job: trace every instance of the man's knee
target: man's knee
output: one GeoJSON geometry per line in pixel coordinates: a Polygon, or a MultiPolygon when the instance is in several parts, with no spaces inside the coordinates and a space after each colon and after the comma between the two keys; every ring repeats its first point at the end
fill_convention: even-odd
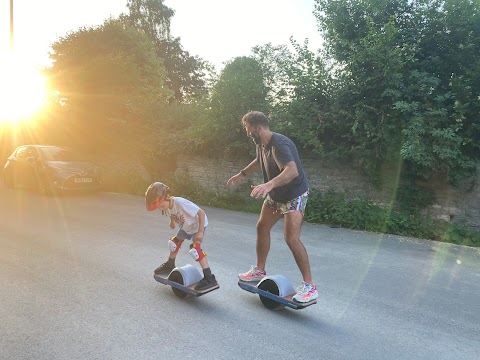
{"type": "Polygon", "coordinates": [[[301,242],[299,237],[297,236],[289,236],[285,235],[284,238],[284,239],[286,243],[290,248],[298,246],[301,242]]]}
{"type": "Polygon", "coordinates": [[[258,233],[269,233],[273,225],[274,224],[268,224],[270,223],[260,220],[259,220],[256,225],[257,234],[258,233]]]}
{"type": "Polygon", "coordinates": [[[265,210],[262,210],[262,213],[256,225],[257,232],[265,233],[269,233],[272,228],[277,221],[281,218],[281,212],[264,215],[265,210]]]}

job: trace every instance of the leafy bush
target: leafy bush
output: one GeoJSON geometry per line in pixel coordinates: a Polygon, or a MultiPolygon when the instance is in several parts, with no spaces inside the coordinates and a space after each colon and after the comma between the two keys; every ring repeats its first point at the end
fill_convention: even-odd
{"type": "Polygon", "coordinates": [[[480,233],[464,227],[459,226],[425,216],[420,216],[416,211],[412,213],[412,207],[407,207],[408,211],[395,211],[377,206],[370,200],[363,199],[347,201],[344,194],[332,192],[322,194],[315,189],[310,194],[304,219],[309,222],[327,224],[334,226],[341,226],[347,228],[428,239],[463,245],[480,247],[480,233]]]}
{"type": "Polygon", "coordinates": [[[441,236],[440,241],[447,242],[456,244],[460,244],[468,246],[480,247],[480,233],[467,228],[463,227],[448,225],[446,230],[441,236]]]}
{"type": "Polygon", "coordinates": [[[329,192],[323,195],[318,191],[312,190],[309,196],[305,217],[305,221],[316,223],[326,223],[332,225],[341,226],[356,229],[375,231],[384,231],[385,223],[386,212],[369,200],[347,201],[344,194],[329,192]]]}
{"type": "Polygon", "coordinates": [[[385,233],[406,236],[435,240],[440,240],[440,236],[445,226],[445,222],[440,220],[433,219],[429,217],[423,217],[406,213],[398,212],[392,212],[390,217],[386,223],[385,233]]]}

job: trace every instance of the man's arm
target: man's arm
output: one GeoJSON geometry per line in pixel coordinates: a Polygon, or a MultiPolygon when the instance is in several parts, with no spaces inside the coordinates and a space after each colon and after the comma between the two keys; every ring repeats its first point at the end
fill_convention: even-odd
{"type": "Polygon", "coordinates": [[[261,168],[259,163],[256,158],[237,174],[232,177],[227,181],[227,185],[234,185],[240,181],[242,179],[247,176],[256,172],[260,172],[261,168]]]}
{"type": "Polygon", "coordinates": [[[285,185],[289,183],[299,175],[298,170],[295,162],[290,160],[284,167],[280,174],[275,177],[266,183],[262,184],[252,187],[251,196],[256,198],[261,197],[265,198],[272,189],[285,185]]]}
{"type": "Polygon", "coordinates": [[[289,183],[299,175],[299,173],[295,162],[293,161],[289,161],[291,162],[288,162],[280,173],[280,174],[275,177],[268,182],[267,183],[271,183],[272,187],[272,189],[275,188],[285,185],[289,183]]]}
{"type": "Polygon", "coordinates": [[[242,170],[245,174],[245,176],[248,176],[250,174],[258,172],[261,170],[260,163],[256,160],[258,159],[255,159],[250,163],[242,170]]]}

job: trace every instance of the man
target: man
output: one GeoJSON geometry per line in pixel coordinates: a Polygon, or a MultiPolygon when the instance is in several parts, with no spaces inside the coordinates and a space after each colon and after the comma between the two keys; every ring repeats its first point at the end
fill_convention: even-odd
{"type": "Polygon", "coordinates": [[[295,144],[285,136],[271,131],[269,127],[269,118],[261,112],[253,111],[246,114],[242,119],[242,123],[248,135],[256,145],[256,158],[242,170],[227,181],[227,185],[235,185],[245,177],[261,170],[265,183],[252,187],[251,196],[257,198],[265,198],[256,227],[257,233],[256,247],[257,257],[257,264],[251,268],[248,272],[239,274],[239,278],[244,281],[260,281],[266,274],[265,268],[271,240],[270,231],[274,224],[283,216],[284,220],[284,238],[292,253],[303,277],[302,285],[292,299],[295,301],[305,303],[318,298],[318,293],[312,278],[307,251],[300,240],[301,227],[308,197],[308,182],[301,163],[295,144]]]}

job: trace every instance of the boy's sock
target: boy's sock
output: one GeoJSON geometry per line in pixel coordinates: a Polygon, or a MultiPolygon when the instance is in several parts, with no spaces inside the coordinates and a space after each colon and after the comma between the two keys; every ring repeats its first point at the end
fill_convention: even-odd
{"type": "Polygon", "coordinates": [[[207,277],[212,275],[210,268],[205,268],[207,269],[203,269],[204,277],[207,277]]]}

